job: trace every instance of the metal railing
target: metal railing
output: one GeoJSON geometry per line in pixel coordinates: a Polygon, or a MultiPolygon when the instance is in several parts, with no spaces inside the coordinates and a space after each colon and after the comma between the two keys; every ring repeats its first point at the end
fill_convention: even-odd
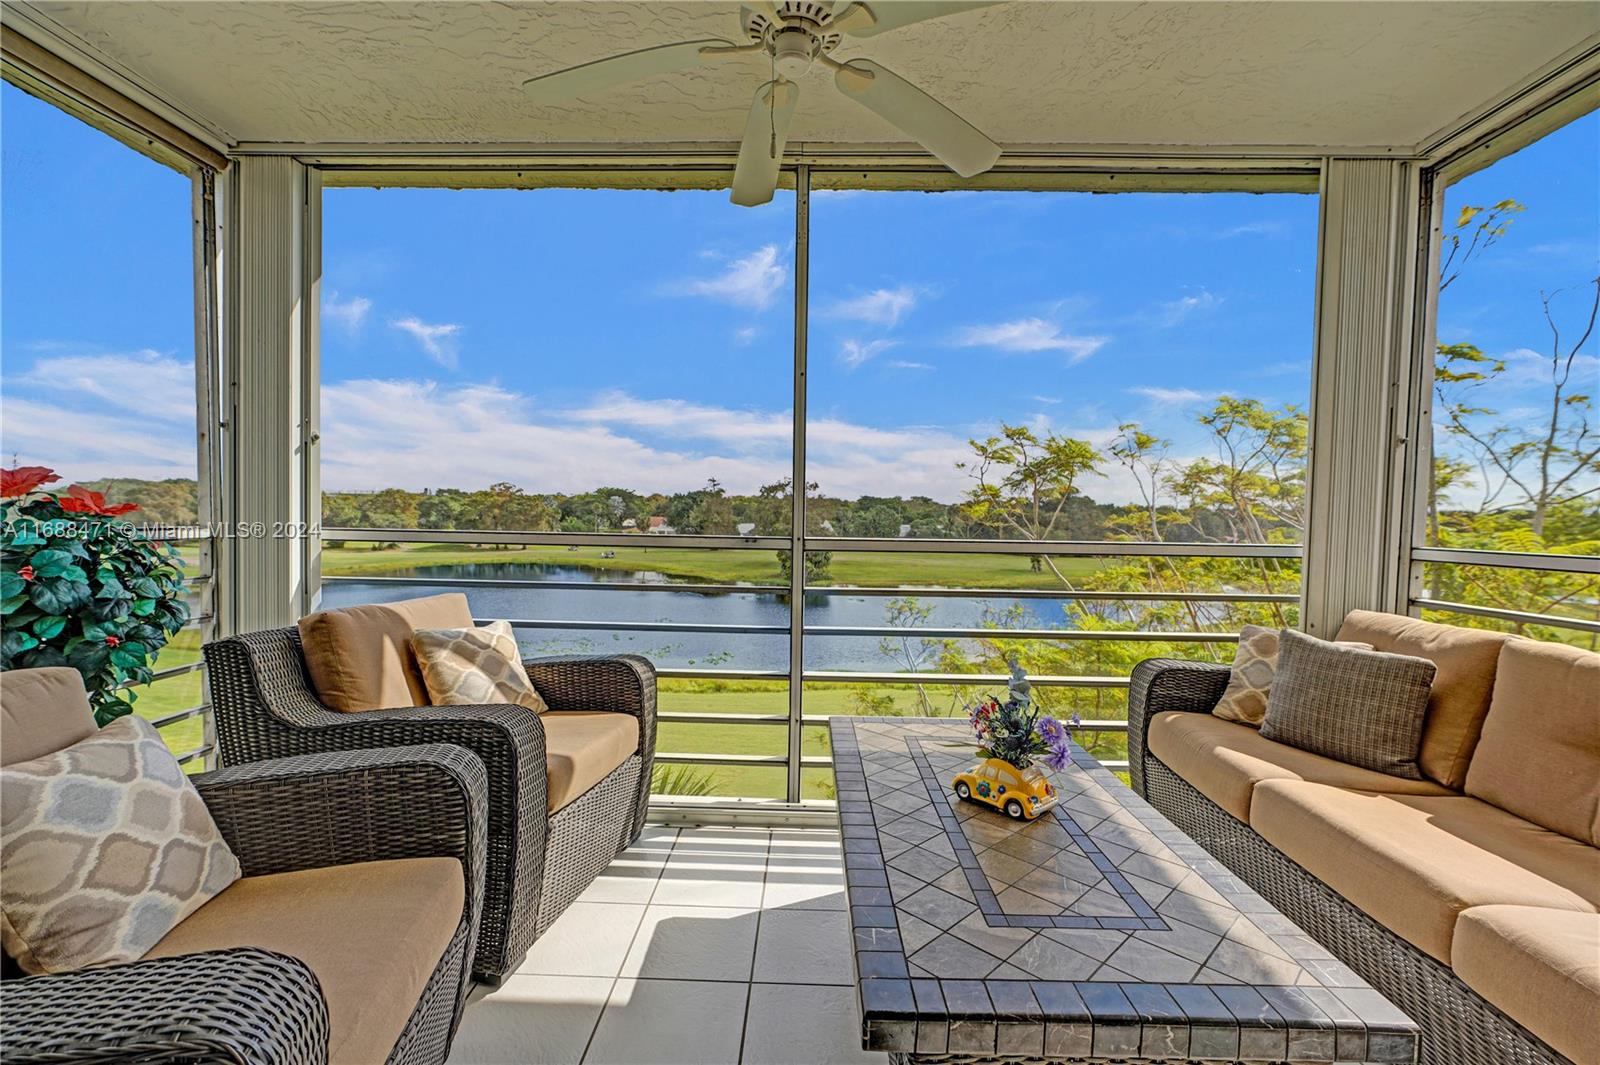
{"type": "MultiPolygon", "coordinates": [[[[1174,544],[1170,543],[895,539],[627,534],[585,534],[334,528],[323,530],[324,540],[410,544],[695,548],[708,551],[871,552],[918,556],[959,554],[1026,555],[1091,558],[1167,557],[1299,560],[1297,545],[1174,544]]],[[[801,752],[803,730],[825,728],[831,715],[804,711],[804,691],[832,685],[883,685],[939,688],[1002,687],[1009,677],[995,673],[661,666],[660,680],[722,680],[783,682],[791,693],[788,713],[735,713],[664,710],[658,714],[662,724],[786,728],[786,753],[658,750],[660,764],[777,768],[786,771],[785,804],[801,801],[803,769],[827,768],[832,758],[801,752]]],[[[1135,630],[930,625],[922,626],[810,624],[791,601],[790,622],[753,624],[667,620],[645,621],[540,616],[507,618],[516,630],[789,637],[792,663],[804,661],[798,651],[807,638],[908,639],[1168,643],[1224,648],[1238,641],[1238,632],[1135,630]]],[[[1300,599],[1296,591],[1118,591],[1039,587],[1013,588],[906,585],[870,586],[817,583],[803,585],[804,597],[895,597],[1207,604],[1295,604],[1300,599]]],[[[358,574],[322,576],[326,587],[348,582],[454,588],[584,592],[675,592],[681,594],[791,596],[791,585],[756,582],[683,583],[605,580],[587,581],[513,577],[365,576],[358,574]]],[[[1126,675],[1046,675],[1029,676],[1037,687],[1113,691],[1127,688],[1126,675]]],[[[1082,722],[1083,733],[1120,735],[1128,730],[1125,719],[1096,718],[1082,722]]],[[[1113,769],[1127,768],[1124,761],[1105,761],[1113,769]]]]}

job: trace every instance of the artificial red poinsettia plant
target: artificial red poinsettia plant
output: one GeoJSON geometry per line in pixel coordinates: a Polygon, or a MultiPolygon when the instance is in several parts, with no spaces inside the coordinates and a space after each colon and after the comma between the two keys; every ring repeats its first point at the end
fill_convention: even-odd
{"type": "Polygon", "coordinates": [[[0,618],[0,670],[65,665],[81,672],[99,725],[129,713],[137,696],[131,687],[151,681],[157,654],[190,617],[183,595],[183,564],[173,546],[153,539],[120,517],[138,509],[134,503],[108,504],[103,494],[74,484],[59,494],[44,487],[61,479],[46,467],[0,468],[0,618]]]}

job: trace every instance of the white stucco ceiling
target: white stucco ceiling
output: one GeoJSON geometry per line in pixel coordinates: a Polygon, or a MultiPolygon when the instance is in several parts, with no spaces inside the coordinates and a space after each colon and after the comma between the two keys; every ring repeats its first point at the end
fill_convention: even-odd
{"type": "MultiPolygon", "coordinates": [[[[1008,148],[1032,144],[1409,146],[1485,104],[1600,30],[1600,4],[1589,2],[1075,2],[1021,0],[913,25],[870,40],[847,40],[837,55],[871,57],[919,84],[1008,148]]],[[[736,38],[739,5],[719,2],[347,3],[200,2],[35,2],[24,6],[42,21],[233,142],[322,143],[728,142],[737,137],[754,90],[766,77],[765,58],[738,57],[712,68],[665,76],[560,107],[534,107],[518,88],[524,78],[618,52],[699,37],[736,38]]],[[[834,91],[829,73],[815,69],[805,77],[791,141],[886,145],[905,140],[892,127],[834,91]]]]}

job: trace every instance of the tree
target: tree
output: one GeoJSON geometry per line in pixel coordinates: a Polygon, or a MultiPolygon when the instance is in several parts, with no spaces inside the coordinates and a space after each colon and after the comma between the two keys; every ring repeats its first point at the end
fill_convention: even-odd
{"type": "MultiPolygon", "coordinates": [[[[1037,541],[1055,540],[1069,501],[1080,492],[1079,481],[1086,476],[1100,475],[1101,456],[1090,442],[1052,434],[1040,437],[1029,427],[1001,424],[999,434],[982,440],[968,440],[975,457],[956,465],[974,480],[961,509],[976,521],[995,530],[1001,537],[1037,541]]],[[[1068,583],[1052,559],[1045,555],[1042,560],[1063,583],[1068,583]]]]}
{"type": "Polygon", "coordinates": [[[714,478],[709,478],[705,488],[698,493],[698,497],[688,515],[684,531],[706,535],[730,535],[736,532],[732,506],[721,484],[714,478]]]}
{"type": "Polygon", "coordinates": [[[367,496],[361,506],[361,522],[365,527],[384,529],[413,529],[417,527],[418,513],[418,499],[414,494],[398,488],[387,488],[367,496]]]}
{"type": "Polygon", "coordinates": [[[468,494],[458,489],[443,489],[425,496],[418,504],[418,527],[424,529],[455,529],[468,505],[468,494]]]}

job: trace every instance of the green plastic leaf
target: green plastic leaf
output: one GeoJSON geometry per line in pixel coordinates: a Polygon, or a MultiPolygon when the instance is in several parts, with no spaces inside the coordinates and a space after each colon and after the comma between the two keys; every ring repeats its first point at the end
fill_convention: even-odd
{"type": "Polygon", "coordinates": [[[42,640],[48,640],[52,639],[62,632],[65,627],[67,619],[65,617],[47,615],[33,622],[32,628],[35,634],[42,640]]]}

